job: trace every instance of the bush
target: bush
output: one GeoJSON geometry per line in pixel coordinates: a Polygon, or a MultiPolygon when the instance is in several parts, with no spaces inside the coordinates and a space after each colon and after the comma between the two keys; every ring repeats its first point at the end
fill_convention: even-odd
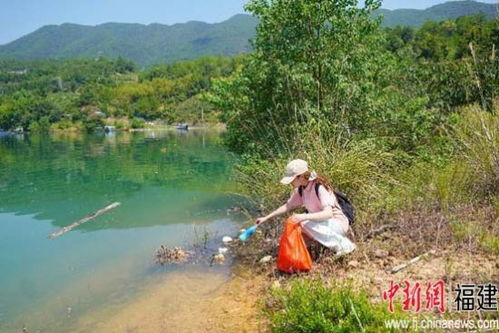
{"type": "Polygon", "coordinates": [[[290,188],[279,185],[285,165],[292,159],[300,158],[308,161],[310,169],[316,171],[330,180],[333,187],[346,193],[357,209],[358,213],[356,227],[370,220],[383,208],[390,186],[394,181],[392,176],[397,158],[394,154],[388,152],[374,140],[368,139],[357,139],[346,141],[342,138],[340,132],[326,129],[324,124],[316,117],[307,117],[309,120],[305,126],[295,128],[291,139],[280,138],[282,142],[287,142],[286,153],[267,159],[246,156],[236,168],[237,183],[242,187],[241,191],[251,197],[260,198],[256,205],[268,210],[272,210],[285,202],[289,196],[290,188]]]}
{"type": "Polygon", "coordinates": [[[97,128],[105,126],[104,125],[104,123],[102,119],[97,117],[89,117],[83,121],[83,125],[86,131],[90,133],[91,132],[95,131],[97,128]]]}
{"type": "Polygon", "coordinates": [[[371,304],[365,292],[355,292],[351,289],[337,289],[326,287],[322,280],[302,280],[296,279],[291,284],[290,288],[273,288],[271,292],[266,313],[270,320],[273,332],[367,332],[387,332],[392,331],[384,328],[384,321],[402,318],[401,313],[392,314],[387,311],[386,306],[371,304]]]}
{"type": "Polygon", "coordinates": [[[454,128],[453,134],[455,138],[455,142],[459,150],[458,155],[459,160],[464,161],[473,173],[473,186],[474,194],[485,196],[496,195],[499,193],[499,116],[483,111],[477,107],[472,107],[463,114],[462,119],[454,128]]]}
{"type": "Polygon", "coordinates": [[[144,128],[145,126],[145,121],[143,119],[135,118],[131,120],[131,128],[135,129],[144,128]]]}

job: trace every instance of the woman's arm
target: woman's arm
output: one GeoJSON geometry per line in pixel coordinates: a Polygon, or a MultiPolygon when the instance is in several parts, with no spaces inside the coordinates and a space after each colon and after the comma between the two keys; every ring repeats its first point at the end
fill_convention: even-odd
{"type": "Polygon", "coordinates": [[[288,204],[286,203],[275,210],[266,216],[265,217],[261,217],[256,220],[256,224],[260,224],[272,218],[286,213],[287,211],[288,213],[288,204]]]}
{"type": "Polygon", "coordinates": [[[301,222],[305,220],[310,220],[315,221],[326,220],[332,217],[333,217],[333,211],[331,206],[326,206],[322,211],[314,213],[297,214],[293,214],[291,218],[292,218],[292,221],[297,223],[301,222]]]}

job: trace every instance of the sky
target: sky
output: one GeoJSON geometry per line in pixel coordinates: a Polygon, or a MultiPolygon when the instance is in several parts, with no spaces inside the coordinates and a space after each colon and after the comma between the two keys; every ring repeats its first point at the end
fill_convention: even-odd
{"type": "MultiPolygon", "coordinates": [[[[74,23],[88,25],[95,25],[109,22],[136,23],[148,24],[153,23],[169,24],[182,23],[193,20],[211,23],[223,21],[238,13],[244,13],[243,7],[247,0],[0,0],[0,45],[5,44],[34,31],[42,26],[51,24],[74,23]]],[[[445,2],[445,0],[385,0],[382,7],[387,9],[408,8],[423,9],[439,3],[445,2]]],[[[499,0],[479,0],[482,2],[497,3],[499,0]]]]}

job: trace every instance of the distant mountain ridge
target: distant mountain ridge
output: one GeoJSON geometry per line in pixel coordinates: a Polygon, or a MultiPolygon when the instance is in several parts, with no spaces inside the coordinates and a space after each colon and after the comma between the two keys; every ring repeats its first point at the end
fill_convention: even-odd
{"type": "MultiPolygon", "coordinates": [[[[250,15],[238,14],[223,22],[211,24],[197,21],[171,25],[155,24],[107,23],[95,26],[89,26],[67,23],[60,25],[48,25],[5,45],[0,45],[0,59],[33,59],[86,57],[93,58],[101,56],[115,58],[119,56],[133,60],[143,66],[147,66],[158,63],[167,63],[212,55],[231,56],[250,51],[249,39],[253,37],[258,20],[250,15]]],[[[490,18],[497,16],[496,5],[470,1],[452,1],[423,10],[409,9],[386,10],[381,8],[375,15],[384,15],[383,26],[407,25],[418,26],[428,20],[440,20],[481,13],[490,18]]]]}
{"type": "Polygon", "coordinates": [[[35,59],[87,57],[92,58],[100,56],[115,58],[119,56],[133,60],[142,65],[147,66],[152,64],[194,59],[202,56],[213,55],[231,56],[250,51],[249,39],[254,36],[257,20],[250,15],[238,14],[223,22],[212,24],[196,21],[171,25],[153,24],[107,23],[95,26],[89,26],[67,23],[60,25],[51,25],[45,26],[19,39],[0,47],[0,59],[35,59]]]}
{"type": "Polygon", "coordinates": [[[460,16],[480,14],[484,14],[489,19],[497,18],[497,5],[493,4],[485,3],[474,1],[451,1],[433,6],[423,10],[413,9],[403,9],[389,10],[381,8],[377,11],[376,15],[384,15],[383,24],[384,26],[391,27],[398,25],[415,26],[421,26],[426,20],[439,21],[447,19],[454,19],[460,16]]]}

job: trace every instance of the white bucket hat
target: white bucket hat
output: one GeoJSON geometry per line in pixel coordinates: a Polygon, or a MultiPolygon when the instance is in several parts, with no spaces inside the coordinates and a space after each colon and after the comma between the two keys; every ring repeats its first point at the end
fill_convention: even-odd
{"type": "MultiPolygon", "coordinates": [[[[308,171],[308,163],[305,161],[300,159],[296,159],[288,163],[285,169],[284,177],[280,180],[281,184],[287,185],[291,183],[296,177],[308,171]]],[[[317,178],[315,171],[312,171],[309,181],[311,181],[317,178]]]]}

